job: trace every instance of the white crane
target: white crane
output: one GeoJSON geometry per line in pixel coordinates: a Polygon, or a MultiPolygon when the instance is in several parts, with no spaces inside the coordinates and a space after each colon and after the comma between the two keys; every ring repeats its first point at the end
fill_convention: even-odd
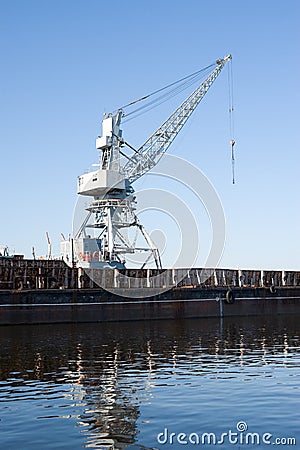
{"type": "Polygon", "coordinates": [[[122,109],[117,110],[114,114],[105,115],[102,124],[102,135],[96,139],[96,147],[100,152],[100,162],[97,170],[78,176],[78,194],[85,196],[94,197],[87,209],[87,216],[72,240],[62,241],[61,246],[61,255],[68,263],[75,263],[82,268],[124,267],[127,254],[142,252],[149,253],[142,267],[153,257],[157,268],[161,268],[161,262],[159,252],[149,235],[135,214],[136,204],[132,183],[154,167],[164,154],[216,79],[227,62],[231,59],[231,55],[227,55],[222,59],[218,59],[214,68],[210,74],[148,139],[137,150],[126,143],[122,136],[121,123],[124,113],[122,109]],[[136,235],[131,242],[122,230],[136,228],[136,235]],[[138,233],[143,236],[147,245],[143,247],[136,246],[138,233]],[[126,155],[121,149],[126,144],[134,153],[130,156],[126,155]],[[93,238],[91,234],[91,229],[95,230],[93,238]]]}

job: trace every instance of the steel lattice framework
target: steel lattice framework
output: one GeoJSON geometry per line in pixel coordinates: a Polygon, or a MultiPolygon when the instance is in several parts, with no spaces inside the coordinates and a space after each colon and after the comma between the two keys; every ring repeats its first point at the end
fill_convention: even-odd
{"type": "Polygon", "coordinates": [[[96,139],[96,148],[101,151],[99,169],[82,175],[78,178],[78,194],[93,197],[93,200],[86,209],[87,215],[71,243],[67,241],[62,241],[62,256],[65,260],[75,262],[80,266],[89,268],[104,267],[124,267],[126,254],[131,254],[141,252],[148,252],[148,256],[143,266],[152,258],[158,268],[162,268],[159,252],[157,248],[135,214],[136,206],[132,183],[154,167],[170,146],[187,121],[216,79],[227,62],[232,58],[230,54],[216,61],[216,66],[210,74],[148,139],[136,150],[129,146],[134,152],[132,156],[128,156],[121,151],[121,146],[128,145],[122,137],[121,122],[124,112],[120,109],[114,114],[105,115],[102,124],[102,135],[96,139]],[[136,229],[146,242],[147,247],[137,247],[137,234],[131,242],[121,231],[127,229],[136,229]],[[93,229],[98,235],[91,237],[89,229],[93,229]],[[127,159],[126,163],[122,165],[121,160],[121,155],[127,159]]]}
{"type": "Polygon", "coordinates": [[[231,59],[231,55],[227,55],[225,58],[217,60],[217,66],[213,71],[206,79],[170,116],[145,142],[130,159],[124,166],[124,175],[131,183],[135,181],[157,164],[160,159],[170,146],[189,118],[201,101],[220,73],[227,61],[231,59]]]}

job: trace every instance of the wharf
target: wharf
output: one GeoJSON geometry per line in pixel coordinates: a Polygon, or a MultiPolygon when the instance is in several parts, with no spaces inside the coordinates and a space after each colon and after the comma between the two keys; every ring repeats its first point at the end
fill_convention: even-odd
{"type": "Polygon", "coordinates": [[[147,269],[143,270],[135,269],[101,269],[89,274],[78,267],[71,268],[60,260],[29,260],[9,258],[0,258],[0,324],[63,323],[125,321],[159,319],[173,319],[290,314],[300,314],[300,272],[217,269],[171,269],[161,270],[147,269]]]}

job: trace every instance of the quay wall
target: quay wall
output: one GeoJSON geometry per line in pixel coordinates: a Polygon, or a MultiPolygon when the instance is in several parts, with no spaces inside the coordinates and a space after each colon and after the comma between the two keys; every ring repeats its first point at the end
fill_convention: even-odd
{"type": "Polygon", "coordinates": [[[141,289],[146,288],[177,287],[211,287],[220,286],[243,287],[300,286],[300,271],[275,271],[253,270],[200,268],[184,269],[102,269],[85,269],[74,267],[69,267],[63,260],[44,260],[16,259],[3,256],[0,260],[0,290],[23,290],[64,289],[109,288],[123,289],[134,288],[141,289]]]}
{"type": "Polygon", "coordinates": [[[71,323],[94,322],[124,321],[162,319],[175,319],[221,317],[278,315],[287,314],[300,315],[300,288],[294,287],[285,287],[277,288],[271,292],[269,288],[233,288],[234,302],[228,303],[226,297],[227,290],[223,288],[197,288],[176,288],[157,295],[150,296],[152,288],[145,289],[143,298],[130,298],[125,289],[121,289],[120,295],[111,294],[104,290],[90,289],[85,289],[25,291],[0,291],[0,325],[44,323],[71,323]]]}
{"type": "Polygon", "coordinates": [[[172,319],[289,314],[300,314],[300,272],[215,269],[174,269],[158,270],[150,269],[140,270],[126,269],[122,270],[100,269],[88,272],[76,267],[71,268],[59,260],[16,260],[12,258],[0,258],[0,325],[16,324],[98,322],[157,319],[172,319]],[[229,290],[234,298],[227,298],[229,290]]]}

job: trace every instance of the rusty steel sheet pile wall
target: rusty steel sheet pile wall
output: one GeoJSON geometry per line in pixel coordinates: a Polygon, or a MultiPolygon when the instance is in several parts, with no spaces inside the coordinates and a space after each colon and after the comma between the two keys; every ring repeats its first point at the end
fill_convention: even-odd
{"type": "Polygon", "coordinates": [[[0,289],[12,290],[16,289],[20,290],[25,289],[53,289],[61,286],[76,287],[77,269],[68,267],[62,260],[32,260],[8,258],[0,258],[0,289]]]}
{"type": "Polygon", "coordinates": [[[77,267],[70,267],[60,260],[20,260],[12,258],[0,258],[0,325],[46,323],[105,322],[135,320],[203,318],[212,317],[247,316],[290,314],[300,314],[300,272],[292,271],[272,271],[208,268],[182,269],[100,269],[88,271],[77,267]]]}
{"type": "Polygon", "coordinates": [[[70,267],[61,260],[37,260],[2,257],[0,261],[0,290],[30,290],[53,289],[97,289],[102,288],[127,289],[168,288],[175,287],[179,288],[212,287],[218,286],[222,287],[251,287],[255,288],[262,287],[300,286],[300,271],[274,271],[209,268],[177,269],[94,269],[90,271],[75,267],[70,267]]]}

